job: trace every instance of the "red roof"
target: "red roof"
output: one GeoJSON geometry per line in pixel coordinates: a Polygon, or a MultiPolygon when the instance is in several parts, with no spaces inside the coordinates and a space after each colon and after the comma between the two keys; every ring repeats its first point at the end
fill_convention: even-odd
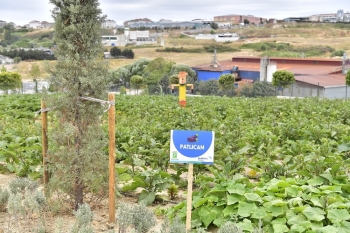
{"type": "Polygon", "coordinates": [[[307,75],[295,76],[295,79],[298,81],[320,86],[324,87],[331,86],[341,86],[345,85],[345,76],[340,74],[327,74],[323,75],[307,75]]]}
{"type": "MultiPolygon", "coordinates": [[[[271,62],[276,63],[278,70],[286,70],[291,72],[295,74],[296,80],[308,83],[315,85],[326,86],[330,86],[345,85],[345,77],[340,74],[342,69],[342,59],[314,58],[273,58],[269,58],[271,62]]],[[[216,67],[216,68],[208,64],[192,67],[199,70],[216,71],[232,70],[233,66],[237,66],[241,71],[253,71],[260,72],[260,63],[261,57],[248,57],[234,57],[230,60],[219,61],[220,66],[216,67]]]]}

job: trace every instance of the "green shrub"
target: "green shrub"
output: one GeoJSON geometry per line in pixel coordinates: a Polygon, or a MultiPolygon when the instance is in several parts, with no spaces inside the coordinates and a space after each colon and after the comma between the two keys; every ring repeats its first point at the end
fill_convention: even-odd
{"type": "Polygon", "coordinates": [[[207,52],[211,53],[215,51],[214,50],[216,50],[216,52],[220,53],[221,52],[235,52],[240,51],[239,49],[231,47],[231,46],[216,44],[211,44],[213,45],[205,46],[204,45],[204,50],[207,52]]]}
{"type": "Polygon", "coordinates": [[[117,221],[119,225],[119,233],[124,233],[131,232],[127,229],[131,226],[136,232],[137,233],[145,233],[149,231],[156,223],[155,217],[154,213],[145,206],[143,205],[131,205],[123,203],[121,203],[118,208],[117,213],[117,221]]]}
{"type": "Polygon", "coordinates": [[[2,212],[6,211],[6,207],[8,202],[9,196],[9,191],[8,193],[7,189],[2,189],[1,185],[0,187],[0,212],[2,212]]]}
{"type": "Polygon", "coordinates": [[[344,50],[337,50],[333,52],[332,51],[331,57],[336,57],[334,56],[342,57],[345,52],[344,50]]]}
{"type": "Polygon", "coordinates": [[[37,182],[27,178],[19,178],[12,180],[9,184],[9,186],[11,193],[15,194],[20,193],[24,194],[26,191],[30,191],[31,192],[38,188],[38,184],[37,182]]]}
{"type": "Polygon", "coordinates": [[[14,61],[17,65],[21,60],[21,57],[15,57],[14,60],[14,61]]]}
{"type": "Polygon", "coordinates": [[[91,224],[93,219],[93,213],[90,208],[88,204],[82,204],[81,206],[80,204],[78,210],[74,212],[75,218],[76,216],[76,221],[73,228],[71,232],[74,233],[92,233],[94,232],[91,224]]]}
{"type": "Polygon", "coordinates": [[[126,93],[126,89],[123,85],[121,88],[120,86],[120,95],[124,95],[128,93],[126,93]]]}
{"type": "Polygon", "coordinates": [[[186,233],[186,227],[184,223],[179,219],[181,218],[175,217],[171,223],[170,223],[168,219],[164,219],[166,220],[162,223],[160,233],[186,233]]]}
{"type": "Polygon", "coordinates": [[[243,233],[242,229],[238,227],[235,223],[229,221],[225,223],[219,228],[218,233],[243,233]]]}

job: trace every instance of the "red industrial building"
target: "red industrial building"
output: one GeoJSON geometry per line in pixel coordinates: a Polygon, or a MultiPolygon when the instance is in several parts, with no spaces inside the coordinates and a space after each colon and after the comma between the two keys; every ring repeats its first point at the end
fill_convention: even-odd
{"type": "Polygon", "coordinates": [[[220,61],[215,64],[209,64],[197,66],[192,68],[197,71],[198,80],[218,79],[221,74],[232,73],[233,67],[238,67],[237,72],[237,80],[248,81],[246,82],[263,81],[271,82],[273,73],[278,70],[286,70],[291,72],[295,75],[296,83],[287,89],[284,90],[284,94],[287,95],[303,97],[311,97],[316,96],[334,99],[335,98],[344,98],[348,96],[350,97],[350,86],[348,89],[345,83],[345,72],[350,69],[350,59],[333,59],[311,58],[281,58],[251,57],[247,56],[245,57],[234,57],[230,60],[220,61]]]}

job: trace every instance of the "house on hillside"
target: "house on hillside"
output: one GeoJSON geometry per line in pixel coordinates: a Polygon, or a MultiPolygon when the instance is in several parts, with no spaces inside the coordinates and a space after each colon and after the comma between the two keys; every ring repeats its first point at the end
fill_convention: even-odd
{"type": "Polygon", "coordinates": [[[38,29],[43,28],[52,28],[54,27],[54,23],[50,23],[46,21],[40,21],[42,22],[35,20],[34,20],[30,22],[29,23],[27,27],[28,28],[38,29]]]}
{"type": "Polygon", "coordinates": [[[6,21],[4,21],[0,20],[0,28],[4,27],[5,25],[6,27],[6,21]]]}
{"type": "Polygon", "coordinates": [[[34,21],[29,22],[29,28],[37,29],[42,27],[41,22],[36,20],[32,20],[34,21]]]}
{"type": "Polygon", "coordinates": [[[117,24],[116,25],[116,21],[108,19],[102,23],[102,28],[116,28],[117,24]]]}
{"type": "Polygon", "coordinates": [[[48,28],[46,29],[50,28],[53,28],[54,27],[54,23],[50,23],[46,21],[42,21],[41,24],[41,28],[48,28]]]}
{"type": "Polygon", "coordinates": [[[350,97],[350,89],[345,84],[345,72],[350,69],[350,60],[346,58],[340,59],[299,58],[278,58],[256,57],[234,57],[230,60],[220,61],[198,66],[192,67],[196,72],[199,81],[219,78],[221,74],[231,73],[235,75],[237,81],[244,81],[249,80],[253,82],[262,81],[271,82],[273,73],[278,70],[287,70],[294,74],[296,81],[293,85],[283,91],[283,95],[287,95],[301,97],[320,97],[332,99],[350,97]]]}

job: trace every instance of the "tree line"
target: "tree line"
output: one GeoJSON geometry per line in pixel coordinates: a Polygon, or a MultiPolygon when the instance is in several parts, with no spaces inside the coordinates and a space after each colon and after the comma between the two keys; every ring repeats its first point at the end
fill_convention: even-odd
{"type": "Polygon", "coordinates": [[[114,58],[123,57],[131,59],[135,58],[134,57],[134,52],[130,49],[126,48],[123,50],[119,49],[121,48],[116,47],[112,47],[110,50],[110,55],[114,58]]]}
{"type": "Polygon", "coordinates": [[[56,60],[55,56],[44,51],[40,50],[28,49],[30,50],[18,49],[12,49],[10,50],[4,50],[0,51],[0,55],[6,56],[12,58],[12,59],[19,58],[19,61],[28,60],[56,60]]]}

